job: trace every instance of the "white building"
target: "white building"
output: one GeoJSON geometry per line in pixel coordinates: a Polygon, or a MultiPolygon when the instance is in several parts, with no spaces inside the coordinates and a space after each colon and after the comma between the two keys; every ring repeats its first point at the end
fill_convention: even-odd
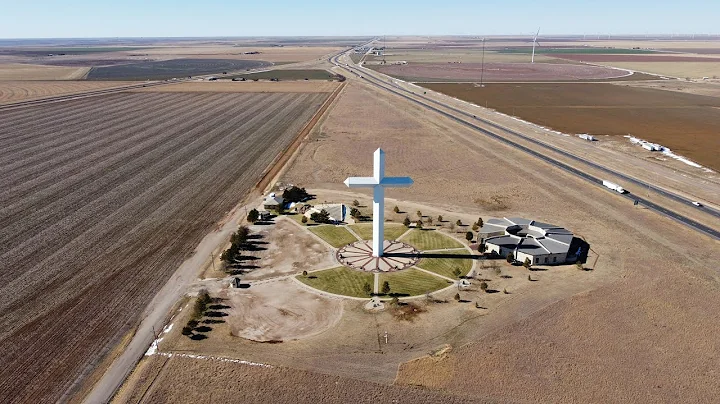
{"type": "Polygon", "coordinates": [[[347,212],[347,207],[343,204],[319,204],[311,207],[304,212],[304,216],[309,219],[313,213],[319,213],[323,209],[328,212],[330,221],[337,223],[344,222],[346,218],[347,212]]]}
{"type": "Polygon", "coordinates": [[[500,219],[489,219],[479,231],[479,237],[485,238],[486,253],[494,253],[505,258],[511,252],[516,261],[524,262],[527,257],[532,265],[544,265],[563,264],[574,259],[576,255],[569,255],[571,244],[573,240],[573,233],[564,228],[549,224],[522,218],[504,218],[500,219]]]}

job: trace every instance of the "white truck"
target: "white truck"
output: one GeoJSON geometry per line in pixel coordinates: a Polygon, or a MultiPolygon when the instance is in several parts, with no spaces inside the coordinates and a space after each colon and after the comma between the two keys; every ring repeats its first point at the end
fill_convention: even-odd
{"type": "Polygon", "coordinates": [[[619,185],[607,180],[603,180],[602,182],[603,186],[604,186],[621,194],[623,194],[627,191],[624,188],[619,185]]]}

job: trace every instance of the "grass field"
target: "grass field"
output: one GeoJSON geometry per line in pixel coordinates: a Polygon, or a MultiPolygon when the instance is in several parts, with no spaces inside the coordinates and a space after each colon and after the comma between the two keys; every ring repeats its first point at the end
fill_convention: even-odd
{"type": "Polygon", "coordinates": [[[480,105],[486,105],[490,108],[566,133],[624,136],[628,134],[669,147],[674,152],[716,170],[720,170],[720,160],[717,153],[720,148],[720,139],[717,135],[717,130],[720,126],[720,102],[718,98],[653,89],[632,87],[609,84],[527,84],[489,84],[482,88],[464,84],[424,84],[425,87],[480,105]]]}
{"type": "Polygon", "coordinates": [[[245,78],[249,80],[257,79],[262,80],[268,80],[274,78],[281,80],[331,80],[335,77],[331,73],[325,70],[317,69],[308,69],[306,70],[275,70],[263,72],[245,74],[228,76],[223,76],[223,78],[245,78]]]}
{"type": "Polygon", "coordinates": [[[298,280],[314,288],[336,294],[355,297],[370,297],[364,290],[364,285],[367,283],[373,287],[374,281],[374,276],[372,273],[353,270],[343,266],[321,271],[313,272],[306,277],[301,275],[295,276],[298,280]]]}
{"type": "Polygon", "coordinates": [[[341,226],[329,225],[320,225],[316,226],[309,226],[308,229],[334,247],[338,248],[353,242],[357,241],[356,237],[351,234],[348,230],[341,226]]]}
{"type": "MultiPolygon", "coordinates": [[[[662,53],[657,51],[642,49],[607,48],[583,47],[560,47],[556,48],[550,47],[536,47],[535,54],[617,54],[655,54],[662,53]]],[[[494,50],[497,52],[502,53],[515,54],[519,53],[524,54],[532,54],[532,46],[525,46],[523,47],[514,47],[494,50]]]]}
{"type": "Polygon", "coordinates": [[[412,229],[407,235],[403,237],[401,241],[405,242],[414,246],[422,251],[427,250],[432,250],[450,248],[461,248],[464,246],[457,241],[443,234],[436,230],[428,230],[412,229]]]}
{"type": "Polygon", "coordinates": [[[154,61],[92,68],[86,77],[90,80],[156,80],[208,74],[220,74],[225,71],[234,71],[260,68],[270,66],[269,62],[254,60],[210,59],[174,59],[163,61],[154,61]]]}
{"type": "Polygon", "coordinates": [[[619,61],[613,61],[611,62],[599,62],[603,65],[635,70],[662,75],[681,78],[696,78],[720,76],[720,62],[676,62],[670,61],[654,62],[632,61],[627,62],[619,61]]]}
{"type": "MultiPolygon", "coordinates": [[[[471,259],[453,258],[447,257],[449,258],[422,258],[419,263],[416,264],[417,267],[436,273],[451,278],[459,278],[453,272],[456,268],[461,270],[461,276],[467,275],[471,269],[473,261],[471,259]]],[[[440,252],[440,254],[447,255],[455,254],[462,255],[468,255],[467,251],[461,250],[456,251],[440,252]]]]}
{"type": "MultiPolygon", "coordinates": [[[[397,225],[385,224],[384,229],[384,235],[386,240],[396,240],[409,229],[402,225],[397,225]]],[[[372,237],[372,224],[357,224],[348,226],[364,240],[370,240],[372,237]]]]}
{"type": "Polygon", "coordinates": [[[421,295],[441,289],[449,285],[448,281],[412,268],[394,272],[380,274],[380,288],[384,282],[388,280],[390,287],[390,295],[409,296],[421,295]]]}
{"type": "Polygon", "coordinates": [[[328,94],[160,93],[116,93],[111,95],[51,103],[0,111],[0,190],[0,359],[0,397],[10,397],[17,402],[56,402],[76,379],[83,381],[117,342],[134,328],[148,303],[199,243],[257,182],[270,163],[284,150],[324,101],[328,94]]]}

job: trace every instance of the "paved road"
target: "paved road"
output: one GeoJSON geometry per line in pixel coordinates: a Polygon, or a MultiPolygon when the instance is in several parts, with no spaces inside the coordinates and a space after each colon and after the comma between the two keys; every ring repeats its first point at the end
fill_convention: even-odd
{"type": "MultiPolygon", "coordinates": [[[[691,204],[692,201],[644,182],[589,161],[565,151],[557,149],[547,144],[489,121],[482,119],[443,103],[415,93],[395,84],[389,84],[385,81],[390,78],[381,78],[373,71],[353,65],[353,69],[347,70],[362,72],[361,77],[369,83],[440,114],[496,140],[503,142],[551,164],[592,183],[596,184],[609,192],[614,192],[602,186],[602,179],[593,176],[528,147],[520,144],[472,122],[476,121],[522,138],[544,148],[550,149],[565,156],[643,187],[644,189],[649,188],[671,199],[684,203],[691,204]],[[458,114],[471,120],[464,119],[456,114],[458,114]]],[[[627,192],[622,196],[655,211],[716,239],[720,239],[720,231],[691,219],[639,196],[627,192]]],[[[338,60],[340,55],[329,58],[330,62],[342,68],[348,69],[338,60]]],[[[699,208],[716,217],[720,217],[720,212],[710,208],[699,208]]]]}

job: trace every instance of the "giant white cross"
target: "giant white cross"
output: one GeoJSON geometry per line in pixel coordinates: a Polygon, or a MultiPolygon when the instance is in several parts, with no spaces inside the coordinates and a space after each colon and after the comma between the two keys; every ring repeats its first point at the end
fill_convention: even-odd
{"type": "Polygon", "coordinates": [[[373,188],[373,234],[372,245],[374,258],[383,256],[384,232],[384,189],[387,187],[408,187],[413,184],[413,180],[409,177],[385,177],[385,152],[379,148],[374,153],[374,165],[373,169],[374,173],[373,177],[348,177],[344,182],[349,188],[373,188]]]}

